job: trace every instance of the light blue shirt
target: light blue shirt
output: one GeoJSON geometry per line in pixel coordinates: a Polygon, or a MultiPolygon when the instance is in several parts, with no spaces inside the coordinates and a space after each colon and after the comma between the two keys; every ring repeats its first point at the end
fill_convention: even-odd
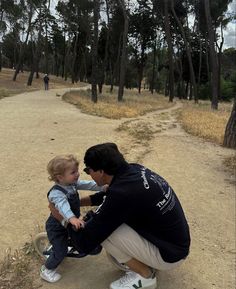
{"type": "Polygon", "coordinates": [[[70,205],[68,201],[68,196],[72,194],[76,194],[78,189],[79,190],[80,190],[102,191],[104,187],[97,186],[96,182],[92,181],[80,180],[79,179],[77,183],[66,186],[59,185],[67,191],[67,195],[61,191],[56,189],[52,189],[48,196],[48,200],[54,204],[56,208],[63,217],[68,221],[70,218],[75,216],[71,209],[70,205]]]}

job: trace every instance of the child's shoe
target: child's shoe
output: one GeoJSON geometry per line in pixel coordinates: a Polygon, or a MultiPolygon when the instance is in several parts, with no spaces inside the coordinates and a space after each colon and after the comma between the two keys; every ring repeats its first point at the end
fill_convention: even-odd
{"type": "Polygon", "coordinates": [[[138,274],[132,271],[127,271],[124,276],[119,279],[115,281],[110,284],[110,289],[127,289],[140,288],[151,289],[155,289],[157,284],[156,283],[156,279],[155,274],[151,274],[153,275],[149,278],[145,278],[138,274]]]}
{"type": "Polygon", "coordinates": [[[61,279],[61,275],[60,274],[55,271],[57,270],[51,270],[46,268],[43,264],[40,270],[40,277],[48,282],[52,283],[56,282],[61,279]]]}

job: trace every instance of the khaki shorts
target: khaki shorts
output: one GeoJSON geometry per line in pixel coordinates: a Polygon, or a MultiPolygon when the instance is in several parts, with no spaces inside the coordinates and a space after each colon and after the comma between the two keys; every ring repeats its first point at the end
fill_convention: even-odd
{"type": "Polygon", "coordinates": [[[115,230],[102,244],[106,251],[114,257],[117,261],[121,263],[125,263],[129,261],[129,260],[133,258],[155,269],[160,270],[168,270],[173,269],[182,263],[184,259],[174,263],[169,263],[164,261],[161,256],[158,248],[154,245],[141,236],[129,226],[125,224],[123,224],[115,230]]]}

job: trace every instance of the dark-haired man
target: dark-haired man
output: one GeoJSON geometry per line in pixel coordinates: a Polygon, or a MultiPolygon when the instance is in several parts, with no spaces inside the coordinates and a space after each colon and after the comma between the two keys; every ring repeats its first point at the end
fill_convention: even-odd
{"type": "Polygon", "coordinates": [[[189,228],[183,211],[180,203],[174,191],[163,178],[154,172],[143,166],[138,164],[128,164],[114,143],[103,143],[89,148],[85,153],[84,162],[86,166],[84,170],[99,186],[107,184],[109,185],[107,192],[100,192],[81,199],[81,205],[100,205],[94,216],[86,225],[84,229],[78,232],[72,232],[72,237],[79,248],[88,253],[100,244],[104,247],[107,252],[118,262],[124,265],[129,269],[124,276],[110,284],[110,289],[156,288],[156,284],[155,271],[172,269],[182,263],[189,253],[190,239],[189,228]]]}

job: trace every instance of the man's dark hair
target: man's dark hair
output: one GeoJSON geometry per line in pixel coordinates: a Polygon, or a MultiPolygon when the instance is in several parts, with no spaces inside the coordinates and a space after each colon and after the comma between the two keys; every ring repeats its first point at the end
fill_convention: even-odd
{"type": "Polygon", "coordinates": [[[102,143],[104,144],[100,144],[90,147],[86,152],[84,158],[84,162],[86,166],[91,168],[95,171],[100,170],[102,170],[109,175],[115,175],[118,169],[122,166],[127,164],[123,156],[118,149],[117,145],[114,143],[102,143]]]}

